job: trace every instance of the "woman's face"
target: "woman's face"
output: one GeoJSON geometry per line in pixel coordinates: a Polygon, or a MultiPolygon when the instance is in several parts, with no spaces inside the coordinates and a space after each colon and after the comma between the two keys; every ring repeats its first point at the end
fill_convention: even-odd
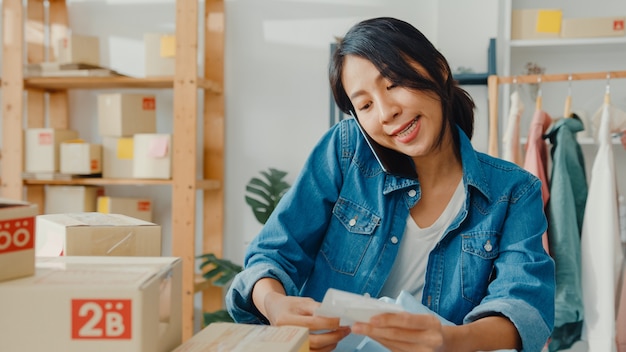
{"type": "MultiPolygon", "coordinates": [[[[354,107],[358,119],[365,130],[375,141],[384,146],[416,158],[425,156],[432,151],[440,132],[442,124],[442,112],[440,100],[432,93],[413,90],[393,85],[390,81],[383,77],[377,69],[370,61],[354,55],[349,55],[344,58],[342,77],[342,82],[346,92],[354,107]]],[[[424,70],[420,66],[417,70],[424,70]]]]}

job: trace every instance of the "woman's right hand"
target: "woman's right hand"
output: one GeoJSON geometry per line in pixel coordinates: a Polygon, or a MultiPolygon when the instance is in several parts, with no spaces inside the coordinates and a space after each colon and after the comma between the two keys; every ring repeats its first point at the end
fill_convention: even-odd
{"type": "Polygon", "coordinates": [[[264,303],[266,314],[266,318],[270,321],[271,325],[277,326],[292,325],[307,327],[309,330],[309,342],[311,351],[322,352],[330,351],[334,350],[338,342],[350,333],[350,327],[343,327],[339,325],[339,318],[331,318],[318,316],[314,316],[314,312],[321,304],[310,298],[287,296],[281,293],[271,292],[265,296],[264,303]]]}
{"type": "Polygon", "coordinates": [[[310,298],[289,296],[286,295],[282,286],[279,282],[273,279],[265,278],[258,281],[255,285],[253,292],[253,300],[256,307],[269,321],[272,326],[281,326],[288,325],[306,327],[309,329],[309,343],[311,351],[320,352],[329,352],[335,349],[338,342],[350,333],[350,327],[341,327],[339,318],[331,318],[318,316],[314,316],[314,312],[321,304],[310,298]]]}

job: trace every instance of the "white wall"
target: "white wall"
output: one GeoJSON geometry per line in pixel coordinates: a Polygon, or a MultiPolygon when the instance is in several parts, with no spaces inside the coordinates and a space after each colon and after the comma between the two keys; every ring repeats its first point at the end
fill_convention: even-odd
{"type": "MultiPolygon", "coordinates": [[[[289,172],[288,181],[294,179],[313,145],[329,126],[330,94],[327,81],[329,46],[335,36],[341,36],[353,24],[362,19],[379,16],[394,16],[408,21],[421,30],[447,57],[453,70],[460,66],[471,67],[477,72],[486,72],[488,38],[497,35],[497,0],[481,0],[468,4],[462,0],[426,0],[416,1],[394,0],[226,0],[225,96],[226,100],[226,166],[225,257],[242,262],[245,245],[261,228],[244,200],[246,182],[264,168],[275,167],[289,172]]],[[[143,33],[148,32],[173,32],[175,24],[174,0],[68,0],[70,26],[75,33],[99,36],[101,43],[101,63],[124,74],[140,77],[144,75],[143,33]]],[[[169,253],[171,247],[170,190],[165,186],[108,186],[105,191],[110,195],[149,196],[155,200],[155,218],[163,227],[165,252],[169,253]]],[[[94,122],[96,118],[95,103],[99,91],[72,90],[70,94],[71,114],[71,127],[78,130],[82,137],[95,143],[100,141],[94,122]]],[[[479,149],[486,149],[486,88],[481,86],[466,86],[477,102],[477,126],[474,141],[479,149]]],[[[168,90],[145,90],[157,95],[158,132],[171,131],[172,93],[168,90]]]]}

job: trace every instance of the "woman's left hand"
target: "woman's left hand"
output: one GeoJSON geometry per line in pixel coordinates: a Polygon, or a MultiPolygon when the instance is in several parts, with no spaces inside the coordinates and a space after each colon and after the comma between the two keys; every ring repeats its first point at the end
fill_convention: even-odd
{"type": "Polygon", "coordinates": [[[358,334],[367,336],[375,340],[393,352],[412,351],[441,351],[443,347],[443,332],[442,325],[438,318],[432,315],[424,314],[414,314],[403,312],[401,313],[386,313],[374,316],[370,319],[369,323],[355,323],[352,328],[352,332],[358,334]]]}

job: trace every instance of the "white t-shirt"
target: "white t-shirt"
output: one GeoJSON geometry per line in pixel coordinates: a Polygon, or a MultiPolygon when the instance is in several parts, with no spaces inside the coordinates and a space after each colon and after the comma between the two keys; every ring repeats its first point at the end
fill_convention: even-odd
{"type": "Polygon", "coordinates": [[[450,201],[441,215],[432,225],[426,228],[420,228],[409,214],[402,241],[401,240],[399,251],[389,276],[382,289],[380,296],[385,297],[396,298],[403,290],[413,295],[420,302],[422,297],[429,254],[436,245],[461,209],[466,198],[462,179],[458,185],[450,201]]]}

